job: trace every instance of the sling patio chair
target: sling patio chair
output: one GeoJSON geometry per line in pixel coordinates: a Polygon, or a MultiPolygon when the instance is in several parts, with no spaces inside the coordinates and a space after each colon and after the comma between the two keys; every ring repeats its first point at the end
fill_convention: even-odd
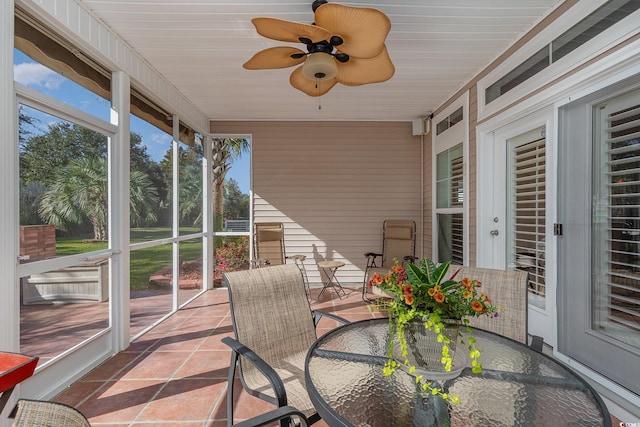
{"type": "Polygon", "coordinates": [[[501,307],[497,317],[482,316],[470,318],[470,326],[486,330],[515,340],[525,344],[528,343],[527,321],[528,311],[528,272],[519,270],[502,270],[455,265],[451,264],[447,273],[447,279],[455,274],[454,280],[461,280],[465,277],[474,280],[478,280],[481,284],[480,290],[490,296],[493,304],[501,307]]]}
{"type": "Polygon", "coordinates": [[[415,262],[416,223],[412,220],[400,220],[388,219],[383,222],[383,234],[382,253],[369,252],[364,254],[367,259],[367,264],[364,277],[362,291],[362,299],[368,303],[372,303],[381,298],[390,298],[379,287],[369,285],[374,273],[384,276],[394,264],[396,259],[402,265],[408,262],[415,262]]]}
{"type": "Polygon", "coordinates": [[[280,421],[291,422],[293,417],[297,422],[296,427],[309,427],[309,421],[303,413],[290,406],[283,406],[236,424],[235,427],[253,427],[272,426],[275,421],[280,421]]]}
{"type": "MultiPolygon", "coordinates": [[[[301,272],[294,264],[287,264],[272,267],[225,273],[223,277],[228,289],[234,338],[226,337],[221,340],[232,349],[230,368],[228,378],[227,414],[228,426],[233,426],[234,380],[237,369],[242,387],[251,395],[260,398],[277,406],[293,406],[309,418],[309,424],[321,419],[316,412],[307,392],[304,379],[304,365],[307,352],[317,338],[315,327],[323,315],[342,323],[350,323],[335,315],[311,310],[301,272]]],[[[285,420],[280,422],[282,426],[287,425],[285,420]]]]}
{"type": "MultiPolygon", "coordinates": [[[[90,424],[84,415],[76,409],[68,405],[55,402],[20,399],[16,407],[15,414],[9,417],[15,418],[12,427],[90,427],[90,424]]],[[[308,421],[304,414],[290,406],[283,406],[251,418],[236,424],[236,427],[258,427],[270,425],[279,420],[290,421],[294,416],[300,427],[309,427],[308,421]]]]}
{"type": "Polygon", "coordinates": [[[254,250],[255,258],[253,263],[254,267],[260,267],[281,265],[286,264],[288,260],[292,260],[301,270],[307,291],[309,286],[306,270],[304,263],[306,256],[301,254],[288,256],[286,254],[284,227],[283,223],[279,222],[263,222],[254,224],[254,250]]]}
{"type": "Polygon", "coordinates": [[[62,403],[48,401],[44,401],[25,399],[19,399],[14,412],[16,412],[9,417],[14,419],[12,427],[50,427],[54,426],[75,427],[91,427],[85,416],[79,411],[73,407],[62,403]]]}

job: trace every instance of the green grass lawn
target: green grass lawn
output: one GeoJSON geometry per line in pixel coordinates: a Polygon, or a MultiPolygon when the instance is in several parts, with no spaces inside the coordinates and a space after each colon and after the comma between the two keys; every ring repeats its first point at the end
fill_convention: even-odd
{"type": "MultiPolygon", "coordinates": [[[[154,273],[163,268],[172,265],[172,243],[157,246],[136,250],[131,252],[130,273],[131,290],[141,290],[149,288],[149,277],[154,273]]],[[[104,249],[108,247],[107,243],[99,242],[88,242],[83,240],[89,239],[93,236],[77,236],[73,237],[58,237],[56,243],[56,253],[60,256],[83,253],[104,249]]],[[[171,228],[144,228],[144,229],[131,229],[131,243],[154,240],[171,237],[171,228]]],[[[202,257],[202,238],[193,240],[180,242],[180,262],[198,259],[202,257]]],[[[198,232],[196,228],[181,228],[181,232],[189,233],[198,232]]]]}

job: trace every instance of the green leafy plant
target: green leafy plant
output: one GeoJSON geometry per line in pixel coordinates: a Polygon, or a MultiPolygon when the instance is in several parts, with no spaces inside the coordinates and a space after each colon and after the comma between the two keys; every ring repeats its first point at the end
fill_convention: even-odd
{"type": "MultiPolygon", "coordinates": [[[[418,264],[409,264],[405,267],[399,265],[397,261],[386,276],[374,274],[368,286],[380,287],[391,298],[382,300],[378,308],[388,310],[390,337],[397,337],[403,361],[395,360],[393,351],[394,339],[389,339],[388,360],[382,369],[385,376],[392,375],[401,363],[407,366],[410,373],[415,374],[417,368],[409,363],[406,333],[407,325],[415,319],[422,321],[426,330],[436,335],[437,342],[441,344],[441,362],[446,372],[451,370],[454,354],[451,350],[451,338],[444,333],[446,323],[455,322],[466,328],[468,335],[465,341],[459,333],[460,344],[466,344],[473,372],[478,373],[482,371],[482,366],[479,361],[480,352],[475,346],[475,340],[472,336],[473,331],[469,324],[469,318],[485,315],[493,317],[497,316],[498,307],[492,304],[491,298],[479,289],[482,285],[479,281],[468,278],[456,280],[457,270],[449,279],[445,280],[446,274],[450,266],[450,261],[437,265],[432,260],[425,258],[418,264]]],[[[454,403],[459,401],[458,397],[444,393],[431,382],[423,381],[423,375],[416,375],[416,381],[423,389],[454,403]]]]}

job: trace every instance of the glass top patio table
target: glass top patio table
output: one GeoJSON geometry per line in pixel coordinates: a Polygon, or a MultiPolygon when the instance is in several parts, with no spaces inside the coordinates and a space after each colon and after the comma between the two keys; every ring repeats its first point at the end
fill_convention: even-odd
{"type": "Polygon", "coordinates": [[[318,339],[308,352],[305,367],[306,385],[315,408],[328,426],[365,426],[370,427],[409,426],[538,426],[546,425],[563,426],[611,426],[611,418],[600,396],[581,378],[551,358],[511,339],[477,329],[472,334],[477,340],[476,347],[482,351],[480,361],[483,365],[483,373],[475,374],[465,367],[458,377],[438,381],[447,392],[459,396],[461,403],[448,405],[441,398],[418,392],[414,378],[400,368],[390,377],[383,376],[382,368],[387,358],[389,331],[387,319],[373,319],[348,324],[337,328],[318,339]]]}

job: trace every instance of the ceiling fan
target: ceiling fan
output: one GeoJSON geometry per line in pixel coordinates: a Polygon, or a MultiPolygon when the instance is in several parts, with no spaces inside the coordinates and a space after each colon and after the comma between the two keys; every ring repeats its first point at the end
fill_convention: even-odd
{"type": "Polygon", "coordinates": [[[338,83],[350,86],[355,86],[386,81],[393,76],[395,69],[386,49],[385,40],[391,28],[391,22],[384,13],[376,9],[330,4],[325,0],[314,0],[312,6],[315,20],[315,24],[306,24],[266,17],[253,18],[252,22],[259,34],[270,39],[286,42],[299,42],[306,45],[306,52],[295,47],[281,46],[268,48],[258,52],[242,66],[246,69],[255,70],[285,68],[302,64],[292,72],[289,84],[310,96],[320,96],[326,93],[338,83]]]}

